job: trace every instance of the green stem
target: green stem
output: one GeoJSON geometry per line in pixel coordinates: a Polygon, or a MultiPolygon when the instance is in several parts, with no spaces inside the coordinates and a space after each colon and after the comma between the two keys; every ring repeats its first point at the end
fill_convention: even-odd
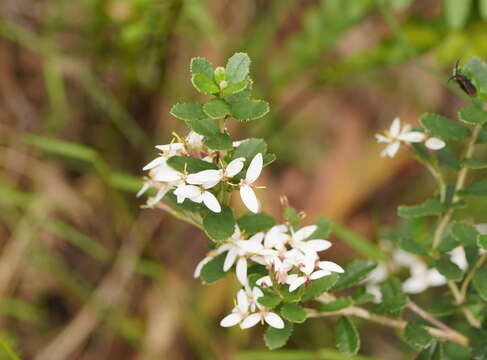
{"type": "Polygon", "coordinates": [[[469,271],[462,284],[460,290],[460,299],[462,303],[465,301],[468,288],[468,287],[476,272],[484,263],[487,259],[487,253],[484,253],[479,257],[474,265],[469,271]]]}

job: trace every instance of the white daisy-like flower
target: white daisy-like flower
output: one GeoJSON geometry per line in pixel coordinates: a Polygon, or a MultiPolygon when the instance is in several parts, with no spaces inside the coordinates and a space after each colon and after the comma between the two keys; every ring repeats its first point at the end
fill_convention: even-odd
{"type": "Polygon", "coordinates": [[[202,203],[209,209],[213,212],[217,213],[221,213],[221,207],[217,199],[214,194],[207,190],[210,187],[214,186],[214,184],[204,185],[199,186],[191,185],[187,185],[183,184],[183,185],[178,186],[174,193],[176,195],[178,203],[181,203],[187,198],[192,201],[198,203],[202,203]]]}
{"type": "Polygon", "coordinates": [[[408,143],[421,142],[425,139],[425,135],[421,132],[410,130],[412,129],[411,125],[407,124],[401,129],[401,124],[399,118],[395,118],[392,123],[389,130],[382,134],[375,134],[376,138],[379,143],[384,143],[388,144],[385,149],[381,153],[381,157],[388,156],[391,158],[395,156],[398,151],[400,147],[401,143],[408,143]]]}
{"type": "Polygon", "coordinates": [[[252,160],[247,170],[245,178],[241,180],[239,185],[240,189],[240,195],[242,200],[248,209],[252,212],[257,213],[259,210],[259,202],[252,187],[254,182],[256,181],[260,174],[262,170],[263,166],[263,158],[261,153],[258,153],[252,160]]]}
{"type": "Polygon", "coordinates": [[[194,184],[217,184],[222,180],[231,178],[238,174],[242,169],[244,165],[245,158],[241,157],[231,161],[227,166],[222,169],[216,170],[211,169],[188,175],[187,183],[194,184]]]}

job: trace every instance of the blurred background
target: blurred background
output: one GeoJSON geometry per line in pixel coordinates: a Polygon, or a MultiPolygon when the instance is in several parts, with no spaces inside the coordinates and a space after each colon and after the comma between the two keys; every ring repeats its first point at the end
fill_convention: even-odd
{"type": "MultiPolygon", "coordinates": [[[[475,55],[487,58],[487,1],[481,0],[78,0],[0,0],[0,358],[45,360],[140,359],[351,359],[335,352],[331,319],[313,319],[297,327],[285,351],[268,352],[262,340],[262,330],[221,329],[217,323],[231,308],[238,285],[233,276],[209,287],[192,278],[193,268],[207,251],[208,241],[201,232],[159,210],[141,209],[144,200],[134,197],[140,185],[141,167],[157,155],[154,145],[170,142],[172,130],[184,134],[184,124],[167,113],[175,102],[199,99],[189,80],[189,59],[202,55],[218,66],[237,50],[249,53],[256,97],[270,101],[272,111],[262,120],[249,124],[231,123],[231,134],[237,139],[253,136],[265,138],[278,161],[265,170],[260,182],[268,188],[259,192],[265,211],[280,217],[279,196],[286,194],[293,206],[308,213],[304,225],[323,215],[351,228],[331,238],[335,245],[324,256],[341,264],[365,255],[353,245],[364,239],[374,247],[386,227],[397,223],[396,206],[421,202],[435,187],[427,172],[403,153],[392,160],[380,158],[373,134],[387,127],[395,116],[414,125],[422,112],[430,111],[453,117],[464,101],[455,84],[446,82],[457,59],[475,55]]],[[[358,322],[363,329],[361,359],[402,359],[399,349],[403,346],[390,329],[358,322]]],[[[477,203],[478,221],[486,221],[485,203],[477,203]]]]}

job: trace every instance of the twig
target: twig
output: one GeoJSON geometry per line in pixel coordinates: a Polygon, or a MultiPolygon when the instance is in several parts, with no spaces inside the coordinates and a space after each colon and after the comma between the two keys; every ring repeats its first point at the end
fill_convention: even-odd
{"type": "Polygon", "coordinates": [[[484,253],[479,257],[474,265],[469,271],[462,284],[460,291],[460,299],[462,303],[465,301],[466,295],[470,281],[472,280],[476,272],[483,264],[487,259],[487,253],[484,253]]]}
{"type": "Polygon", "coordinates": [[[439,328],[445,331],[455,331],[442,322],[438,320],[435,318],[412,301],[410,301],[407,306],[409,309],[417,314],[425,320],[439,328]]]}

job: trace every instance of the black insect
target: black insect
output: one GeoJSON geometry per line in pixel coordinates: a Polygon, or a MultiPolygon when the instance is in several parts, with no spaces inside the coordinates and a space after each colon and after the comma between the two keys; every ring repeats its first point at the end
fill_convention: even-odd
{"type": "Polygon", "coordinates": [[[474,97],[477,95],[477,90],[475,86],[473,84],[470,79],[460,72],[459,69],[458,64],[460,59],[458,59],[455,65],[454,71],[454,75],[448,79],[448,83],[451,80],[455,80],[462,90],[468,95],[474,97]]]}

